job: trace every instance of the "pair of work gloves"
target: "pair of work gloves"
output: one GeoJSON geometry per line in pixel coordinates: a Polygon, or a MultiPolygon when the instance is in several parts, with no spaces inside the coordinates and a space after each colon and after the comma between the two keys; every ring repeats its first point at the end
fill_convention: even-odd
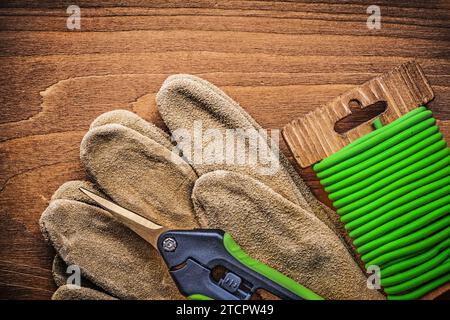
{"type": "MultiPolygon", "coordinates": [[[[71,181],[64,184],[56,191],[39,221],[44,236],[58,252],[53,264],[53,274],[58,287],[53,299],[182,299],[158,252],[142,239],[113,218],[79,190],[82,186],[158,223],[174,229],[219,228],[229,232],[237,243],[251,256],[274,268],[327,299],[383,299],[383,294],[367,287],[366,278],[335,226],[333,212],[318,202],[284,157],[280,155],[279,167],[275,174],[265,174],[261,164],[209,164],[186,161],[186,156],[174,154],[174,146],[169,135],[131,112],[119,110],[100,115],[91,125],[81,144],[80,155],[90,181],[71,181]],[[81,272],[81,287],[68,284],[67,278],[75,269],[68,266],[77,266],[81,272]]],[[[228,129],[262,129],[235,101],[219,89],[203,79],[188,75],[174,75],[166,80],[157,95],[157,105],[162,118],[171,133],[175,133],[178,129],[191,130],[200,122],[203,130],[218,129],[224,132],[228,129]]],[[[268,148],[263,142],[257,148],[268,148]]]]}

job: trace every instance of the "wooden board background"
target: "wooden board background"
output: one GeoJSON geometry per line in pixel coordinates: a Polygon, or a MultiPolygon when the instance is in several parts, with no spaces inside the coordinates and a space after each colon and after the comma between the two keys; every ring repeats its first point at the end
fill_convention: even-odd
{"type": "MultiPolygon", "coordinates": [[[[294,118],[324,103],[344,91],[413,58],[421,64],[436,94],[436,98],[430,105],[446,137],[450,142],[450,1],[377,1],[382,13],[382,30],[370,30],[366,27],[367,7],[372,2],[340,1],[300,1],[296,2],[250,1],[121,1],[119,7],[108,1],[75,1],[81,8],[81,31],[67,31],[66,26],[66,7],[73,2],[16,0],[1,2],[0,13],[0,203],[0,298],[48,299],[55,288],[51,276],[51,262],[54,253],[42,239],[37,222],[54,191],[65,181],[85,177],[78,161],[80,140],[94,118],[105,111],[121,108],[132,110],[147,119],[162,125],[156,111],[154,97],[164,79],[172,73],[189,73],[201,76],[221,87],[236,100],[265,128],[280,128],[294,118]]],[[[311,171],[298,169],[320,200],[328,202],[311,171]]]]}

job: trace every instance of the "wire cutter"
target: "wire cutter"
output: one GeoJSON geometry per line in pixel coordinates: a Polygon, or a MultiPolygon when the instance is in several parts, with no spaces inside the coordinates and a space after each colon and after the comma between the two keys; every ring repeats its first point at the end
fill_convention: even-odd
{"type": "Polygon", "coordinates": [[[213,229],[170,230],[95,194],[81,187],[80,190],[109,212],[120,222],[132,230],[158,250],[166,264],[170,274],[181,293],[190,299],[205,300],[213,299],[220,300],[247,300],[268,297],[272,299],[311,299],[318,300],[322,299],[319,295],[259,261],[252,258],[246,254],[232,238],[229,234],[221,230],[213,229]]]}

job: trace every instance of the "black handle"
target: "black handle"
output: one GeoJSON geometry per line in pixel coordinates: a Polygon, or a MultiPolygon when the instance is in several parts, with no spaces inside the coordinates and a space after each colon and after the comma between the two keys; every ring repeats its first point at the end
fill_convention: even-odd
{"type": "Polygon", "coordinates": [[[231,255],[224,246],[224,237],[225,233],[221,230],[205,229],[207,230],[198,229],[194,230],[173,230],[163,233],[158,240],[158,247],[169,269],[171,275],[182,294],[188,297],[201,295],[202,296],[220,300],[249,300],[258,288],[264,289],[282,299],[303,299],[297,295],[261,274],[251,269],[231,255]],[[218,281],[213,280],[211,272],[217,266],[224,267],[227,271],[222,279],[218,281]]]}

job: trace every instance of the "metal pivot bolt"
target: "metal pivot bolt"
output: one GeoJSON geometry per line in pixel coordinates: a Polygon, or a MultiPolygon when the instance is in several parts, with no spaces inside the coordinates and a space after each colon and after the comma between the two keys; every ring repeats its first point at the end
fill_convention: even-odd
{"type": "Polygon", "coordinates": [[[174,251],[177,247],[177,243],[175,239],[171,237],[168,237],[163,240],[162,246],[164,250],[170,252],[174,251]]]}

